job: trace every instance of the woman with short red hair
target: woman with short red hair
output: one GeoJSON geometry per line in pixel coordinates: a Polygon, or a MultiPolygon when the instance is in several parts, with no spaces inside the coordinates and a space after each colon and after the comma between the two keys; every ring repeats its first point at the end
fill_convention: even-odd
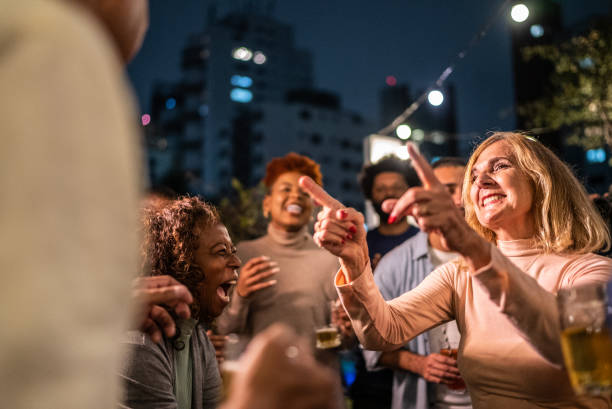
{"type": "Polygon", "coordinates": [[[295,153],[290,153],[283,157],[273,159],[268,163],[263,181],[267,189],[262,205],[263,214],[269,221],[267,234],[257,239],[238,243],[238,255],[245,263],[239,273],[239,279],[229,307],[218,320],[218,329],[224,333],[234,332],[254,336],[275,322],[281,322],[292,328],[300,335],[313,340],[316,328],[325,326],[330,315],[329,302],[337,298],[331,279],[339,267],[337,259],[315,244],[308,230],[314,207],[312,199],[297,185],[300,176],[310,176],[317,184],[322,185],[322,177],[318,164],[309,158],[295,153]]]}

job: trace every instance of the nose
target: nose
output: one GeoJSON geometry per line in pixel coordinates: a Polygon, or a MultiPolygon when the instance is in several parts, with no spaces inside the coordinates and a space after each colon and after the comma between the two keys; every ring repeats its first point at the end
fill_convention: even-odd
{"type": "Polygon", "coordinates": [[[231,268],[236,269],[240,268],[240,267],[242,263],[239,257],[235,254],[235,253],[231,255],[228,261],[228,266],[231,268]]]}
{"type": "Polygon", "coordinates": [[[452,199],[455,206],[459,208],[462,208],[462,194],[461,189],[456,189],[454,193],[452,195],[452,199]]]}
{"type": "Polygon", "coordinates": [[[482,172],[476,176],[476,179],[473,183],[479,187],[489,187],[495,183],[493,179],[491,178],[487,172],[482,172]]]}

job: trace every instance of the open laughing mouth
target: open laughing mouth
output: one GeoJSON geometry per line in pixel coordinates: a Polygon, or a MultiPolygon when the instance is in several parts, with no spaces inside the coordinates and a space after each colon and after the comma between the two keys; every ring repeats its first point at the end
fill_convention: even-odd
{"type": "Polygon", "coordinates": [[[230,297],[231,289],[237,284],[237,280],[236,279],[232,279],[223,283],[218,287],[217,288],[217,294],[221,300],[227,303],[231,302],[230,301],[230,297]]]}
{"type": "Polygon", "coordinates": [[[300,215],[303,211],[303,210],[302,206],[295,204],[290,204],[286,207],[286,211],[291,214],[294,215],[300,215]]]}
{"type": "Polygon", "coordinates": [[[482,199],[481,204],[482,207],[486,207],[497,203],[501,201],[505,196],[500,194],[493,194],[487,196],[482,199]]]}

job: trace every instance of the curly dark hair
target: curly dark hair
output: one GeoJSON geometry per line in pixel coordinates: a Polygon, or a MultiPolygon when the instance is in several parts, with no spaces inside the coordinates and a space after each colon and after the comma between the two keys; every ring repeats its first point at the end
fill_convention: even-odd
{"type": "Polygon", "coordinates": [[[182,197],[175,200],[169,200],[161,205],[157,203],[143,209],[144,238],[143,243],[143,273],[149,275],[170,275],[186,286],[193,295],[194,301],[190,308],[194,319],[200,319],[200,304],[198,287],[205,278],[205,273],[195,262],[195,253],[199,244],[200,235],[204,230],[221,222],[219,215],[214,206],[196,197],[182,197]]]}
{"type": "Polygon", "coordinates": [[[385,172],[393,172],[401,174],[409,187],[420,186],[421,183],[415,171],[407,160],[403,160],[394,155],[387,155],[374,164],[365,165],[358,177],[359,184],[364,195],[367,199],[372,199],[372,190],[375,177],[379,174],[385,172]]]}
{"type": "Polygon", "coordinates": [[[313,160],[306,156],[291,152],[283,157],[278,157],[269,161],[266,167],[266,174],[263,181],[268,190],[270,189],[278,177],[283,174],[289,172],[297,172],[309,176],[318,184],[322,186],[322,176],[319,165],[313,160]]]}

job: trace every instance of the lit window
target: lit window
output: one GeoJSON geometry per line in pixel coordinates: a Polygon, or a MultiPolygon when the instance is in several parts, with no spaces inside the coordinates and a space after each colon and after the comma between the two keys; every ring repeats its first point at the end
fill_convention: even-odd
{"type": "Polygon", "coordinates": [[[247,88],[251,86],[253,82],[253,81],[250,77],[246,76],[237,75],[233,75],[230,81],[233,86],[241,87],[243,88],[247,88]]]}
{"type": "Polygon", "coordinates": [[[259,51],[255,51],[253,58],[253,62],[256,64],[260,65],[265,63],[267,59],[266,55],[263,52],[259,51]]]}
{"type": "Polygon", "coordinates": [[[248,90],[240,88],[235,88],[231,90],[230,95],[230,99],[233,101],[243,103],[247,103],[251,101],[253,97],[253,94],[248,90]]]}
{"type": "Polygon", "coordinates": [[[166,101],[165,105],[168,110],[171,110],[175,108],[176,106],[176,99],[174,98],[168,98],[166,101]]]}
{"type": "Polygon", "coordinates": [[[243,61],[249,61],[253,56],[253,55],[252,51],[245,47],[237,47],[239,48],[235,48],[232,52],[232,57],[235,59],[243,61]]]}

